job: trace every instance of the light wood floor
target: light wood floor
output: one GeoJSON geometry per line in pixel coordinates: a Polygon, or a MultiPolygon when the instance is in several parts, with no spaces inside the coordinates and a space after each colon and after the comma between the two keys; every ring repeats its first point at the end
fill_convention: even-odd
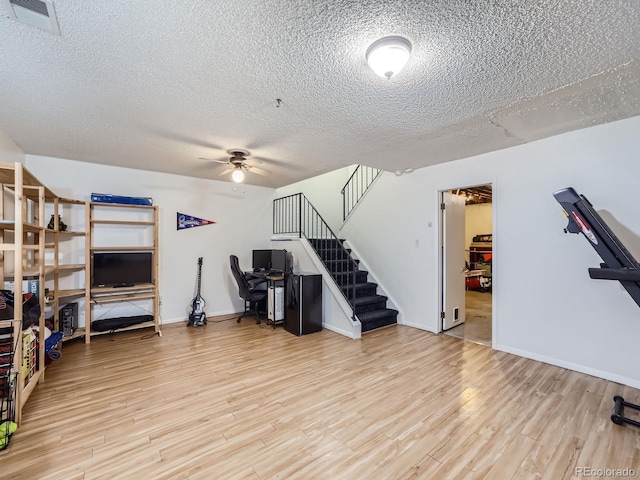
{"type": "Polygon", "coordinates": [[[89,346],[81,342],[65,345],[62,358],[47,369],[46,382],[38,386],[24,410],[24,420],[6,451],[0,452],[1,479],[332,479],[578,479],[576,468],[632,468],[640,478],[640,428],[615,426],[610,420],[615,394],[640,404],[640,392],[607,381],[500,352],[482,345],[397,325],[366,334],[361,340],[351,340],[326,330],[302,338],[246,319],[240,325],[226,316],[197,329],[180,324],[164,326],[162,337],[141,338],[148,329],[95,338],[89,346]]]}

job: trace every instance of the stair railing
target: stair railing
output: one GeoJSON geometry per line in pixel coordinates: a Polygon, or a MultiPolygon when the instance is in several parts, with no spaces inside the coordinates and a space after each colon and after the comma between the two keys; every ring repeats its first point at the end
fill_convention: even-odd
{"type": "Polygon", "coordinates": [[[273,234],[295,234],[308,240],[332,277],[345,299],[352,308],[352,319],[355,319],[355,298],[357,263],[352,258],[342,241],[338,238],[315,208],[302,192],[273,200],[273,234]],[[343,289],[340,280],[346,284],[351,283],[350,296],[343,289]],[[321,250],[325,256],[320,254],[321,250]]]}
{"type": "Polygon", "coordinates": [[[343,222],[355,207],[376,178],[383,170],[362,165],[358,165],[342,189],[341,192],[343,199],[343,222]]]}

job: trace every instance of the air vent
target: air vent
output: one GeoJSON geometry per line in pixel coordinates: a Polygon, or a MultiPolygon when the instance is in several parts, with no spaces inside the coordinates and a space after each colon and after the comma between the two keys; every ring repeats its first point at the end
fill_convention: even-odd
{"type": "Polygon", "coordinates": [[[4,5],[9,17],[26,24],[37,27],[56,35],[60,35],[60,31],[52,0],[1,0],[4,5]]]}

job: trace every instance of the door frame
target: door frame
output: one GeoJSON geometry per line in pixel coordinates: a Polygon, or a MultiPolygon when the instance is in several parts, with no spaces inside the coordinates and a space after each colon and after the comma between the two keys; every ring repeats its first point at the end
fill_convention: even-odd
{"type": "MultiPolygon", "coordinates": [[[[440,188],[436,191],[436,202],[435,206],[437,211],[437,246],[436,253],[438,269],[437,269],[435,283],[437,286],[437,301],[436,303],[437,333],[443,333],[442,324],[440,313],[442,310],[444,301],[443,270],[444,269],[442,252],[443,246],[444,228],[443,224],[444,216],[440,206],[443,197],[442,193],[458,189],[475,187],[485,185],[492,185],[492,191],[492,274],[497,271],[499,260],[497,262],[495,254],[499,240],[496,234],[497,220],[497,201],[496,183],[495,179],[478,182],[471,182],[458,184],[454,187],[440,188]]],[[[492,275],[492,341],[491,348],[496,350],[498,334],[497,310],[496,308],[497,302],[498,284],[492,275]]]]}

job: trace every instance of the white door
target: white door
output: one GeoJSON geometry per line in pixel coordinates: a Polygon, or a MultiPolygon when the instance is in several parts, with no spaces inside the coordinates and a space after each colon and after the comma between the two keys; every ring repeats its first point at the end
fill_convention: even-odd
{"type": "Polygon", "coordinates": [[[441,202],[444,207],[441,211],[442,216],[441,225],[441,249],[442,295],[441,306],[442,330],[447,330],[464,322],[465,318],[465,197],[447,192],[442,192],[441,202]]]}

